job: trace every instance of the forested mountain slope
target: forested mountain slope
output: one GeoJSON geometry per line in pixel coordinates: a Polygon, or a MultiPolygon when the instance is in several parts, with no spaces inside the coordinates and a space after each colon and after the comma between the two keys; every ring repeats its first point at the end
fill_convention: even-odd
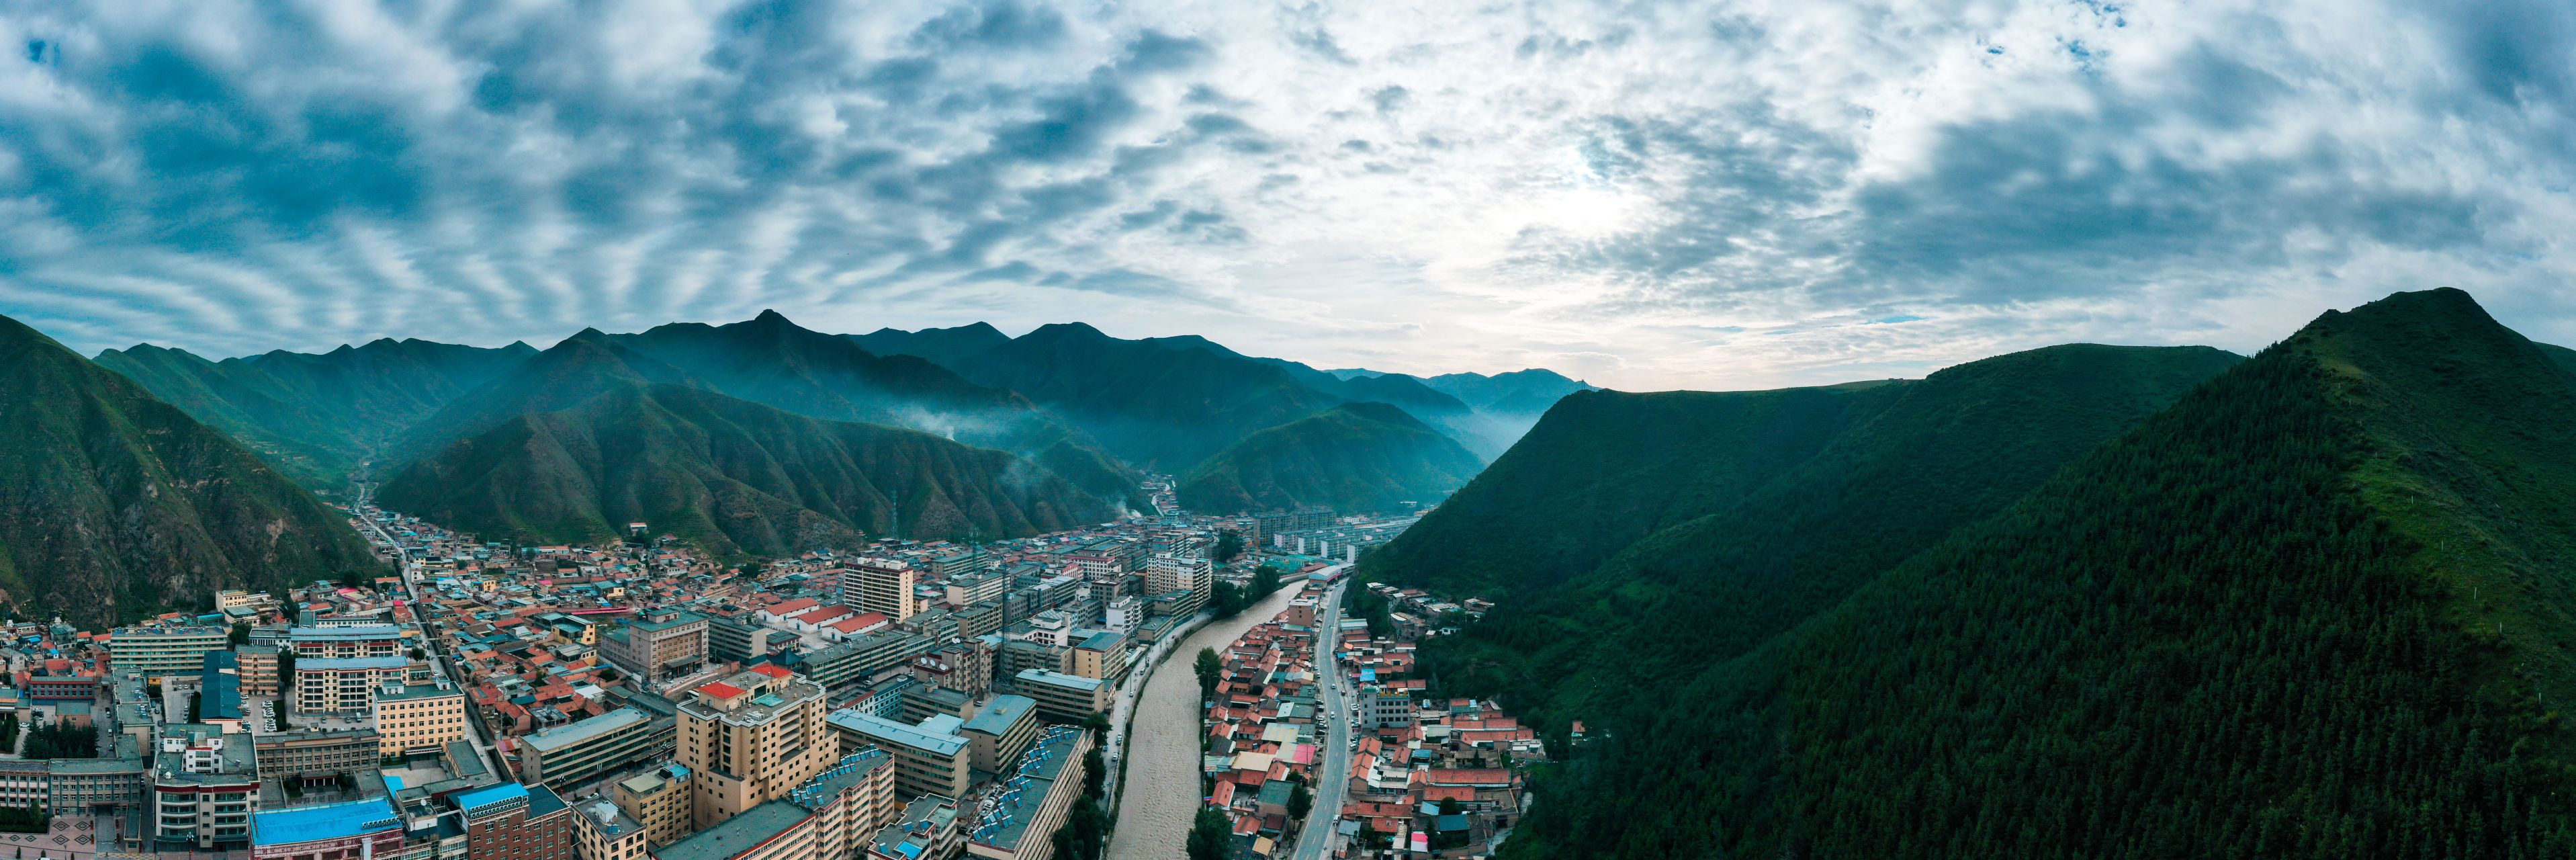
{"type": "Polygon", "coordinates": [[[1347,512],[1396,510],[1404,502],[1433,504],[1472,478],[1483,465],[1473,452],[1389,403],[1345,403],[1296,421],[1259,431],[1203,462],[1181,478],[1177,491],[1181,506],[1198,513],[1221,514],[1320,505],[1347,512]]]}
{"type": "Polygon", "coordinates": [[[1506,857],[2536,857],[2568,854],[2572,735],[2546,703],[2576,694],[2576,375],[2453,290],[2434,290],[2327,315],[2073,463],[1998,515],[1957,529],[1815,617],[1731,660],[1671,670],[1635,708],[1540,716],[1552,729],[1585,718],[1603,738],[1547,780],[1541,800],[1504,850],[1506,857]]]}
{"type": "Polygon", "coordinates": [[[151,393],[261,453],[285,473],[314,490],[342,491],[371,452],[456,397],[502,373],[537,353],[522,342],[490,349],[417,340],[382,339],[318,355],[280,351],[213,362],[183,351],[144,344],[100,353],[97,362],[144,385],[151,393]]]}
{"type": "Polygon", "coordinates": [[[76,624],[95,629],[168,609],[196,609],[198,597],[222,588],[281,589],[318,579],[376,575],[382,566],[339,514],[232,440],[154,397],[134,381],[83,358],[17,321],[0,317],[0,593],[14,615],[44,617],[57,613],[76,624]]]}
{"type": "Polygon", "coordinates": [[[615,539],[628,522],[642,521],[725,556],[776,556],[856,545],[860,533],[930,538],[1015,537],[1102,521],[1114,515],[1112,505],[1025,459],[912,430],[867,423],[822,421],[689,386],[641,383],[615,386],[568,409],[519,415],[404,471],[381,490],[386,506],[488,537],[583,543],[615,539]]]}
{"type": "Polygon", "coordinates": [[[869,351],[881,356],[912,355],[946,366],[1009,341],[1009,337],[987,323],[978,322],[967,325],[947,328],[926,328],[915,331],[883,328],[868,334],[847,336],[869,351]]]}

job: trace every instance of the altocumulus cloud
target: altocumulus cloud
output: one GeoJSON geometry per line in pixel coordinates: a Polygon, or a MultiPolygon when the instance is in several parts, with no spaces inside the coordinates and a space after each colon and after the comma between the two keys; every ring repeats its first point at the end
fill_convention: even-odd
{"type": "Polygon", "coordinates": [[[2318,311],[2400,289],[2460,285],[2534,337],[2576,341],[2571,170],[2576,158],[2576,13],[2562,3],[2170,2],[1719,3],[1265,3],[553,2],[0,1],[0,309],[85,350],[151,340],[221,356],[393,335],[488,343],[781,310],[819,329],[1087,319],[1123,336],[1200,332],[1255,352],[1416,372],[1548,365],[1623,387],[1759,385],[1907,374],[2000,351],[2072,340],[2260,347],[2318,311]]]}

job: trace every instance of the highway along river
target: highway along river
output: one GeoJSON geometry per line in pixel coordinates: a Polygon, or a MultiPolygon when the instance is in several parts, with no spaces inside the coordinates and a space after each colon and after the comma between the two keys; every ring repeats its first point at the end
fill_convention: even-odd
{"type": "Polygon", "coordinates": [[[1149,678],[1136,707],[1126,775],[1127,783],[1107,860],[1173,860],[1184,856],[1186,835],[1203,797],[1200,786],[1201,718],[1199,690],[1192,664],[1201,648],[1215,648],[1221,652],[1250,628],[1277,615],[1303,589],[1287,585],[1236,617],[1205,625],[1180,644],[1149,678]]]}

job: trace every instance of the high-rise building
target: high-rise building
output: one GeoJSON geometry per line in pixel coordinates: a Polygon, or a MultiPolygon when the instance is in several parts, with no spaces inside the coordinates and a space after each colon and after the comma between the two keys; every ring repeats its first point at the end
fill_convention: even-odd
{"type": "Polygon", "coordinates": [[[695,828],[708,828],[765,802],[778,799],[790,789],[830,767],[838,757],[838,745],[825,729],[825,688],[778,667],[767,664],[697,688],[679,708],[679,762],[692,772],[692,816],[695,828]]]}
{"type": "Polygon", "coordinates": [[[513,783],[504,783],[451,795],[450,802],[458,809],[465,824],[467,856],[474,860],[574,860],[576,855],[573,817],[567,804],[550,788],[513,783]]]}
{"type": "Polygon", "coordinates": [[[551,786],[567,786],[596,777],[611,770],[667,756],[671,748],[667,739],[658,741],[653,718],[642,710],[631,706],[619,708],[591,718],[527,735],[520,740],[522,778],[551,786]]]}
{"type": "Polygon", "coordinates": [[[879,612],[896,621],[903,621],[918,611],[915,593],[919,573],[907,563],[898,559],[861,558],[844,571],[840,589],[842,601],[866,611],[879,612]]]}
{"type": "Polygon", "coordinates": [[[468,700],[463,689],[440,679],[430,684],[385,683],[375,694],[375,722],[382,746],[381,753],[388,756],[412,752],[434,752],[450,742],[467,739],[468,700]]]}
{"type": "Polygon", "coordinates": [[[1146,591],[1148,595],[1159,595],[1179,591],[1202,594],[1212,590],[1212,565],[1206,558],[1193,555],[1179,555],[1164,553],[1153,556],[1146,563],[1146,591]]]}
{"type": "Polygon", "coordinates": [[[647,845],[658,846],[675,841],[691,832],[690,801],[691,772],[683,765],[669,762],[653,772],[622,780],[613,787],[611,796],[617,808],[645,829],[647,845]]]}

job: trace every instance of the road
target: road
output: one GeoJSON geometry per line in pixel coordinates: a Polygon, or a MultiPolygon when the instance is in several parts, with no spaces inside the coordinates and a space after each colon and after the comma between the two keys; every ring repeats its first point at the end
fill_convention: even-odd
{"type": "Polygon", "coordinates": [[[1111,860],[1171,860],[1184,856],[1187,832],[1204,798],[1200,770],[1204,714],[1193,665],[1196,653],[1203,648],[1225,649],[1252,627],[1276,616],[1301,589],[1285,586],[1237,616],[1210,623],[1184,639],[1150,677],[1135,708],[1134,733],[1127,748],[1129,784],[1119,805],[1116,828],[1106,855],[1111,860]]]}
{"type": "MultiPolygon", "coordinates": [[[[443,631],[429,616],[427,608],[418,596],[415,585],[416,575],[407,548],[366,511],[373,488],[371,484],[360,484],[352,508],[357,520],[394,548],[398,561],[398,575],[415,620],[420,626],[431,657],[442,675],[461,688],[468,687],[469,681],[449,655],[443,631]]],[[[468,715],[468,740],[487,761],[493,774],[507,777],[514,773],[501,755],[491,745],[492,732],[484,722],[480,707],[470,700],[471,691],[466,708],[468,715]]]]}
{"type": "Polygon", "coordinates": [[[1348,689],[1345,674],[1334,657],[1343,588],[1349,584],[1347,578],[1329,591],[1318,615],[1316,667],[1324,683],[1320,706],[1332,718],[1313,790],[1314,803],[1292,856],[1296,860],[1322,860],[1328,856],[1333,839],[1331,831],[1347,791],[1352,754],[1349,747],[1352,722],[1348,704],[1354,692],[1348,689]]]}

